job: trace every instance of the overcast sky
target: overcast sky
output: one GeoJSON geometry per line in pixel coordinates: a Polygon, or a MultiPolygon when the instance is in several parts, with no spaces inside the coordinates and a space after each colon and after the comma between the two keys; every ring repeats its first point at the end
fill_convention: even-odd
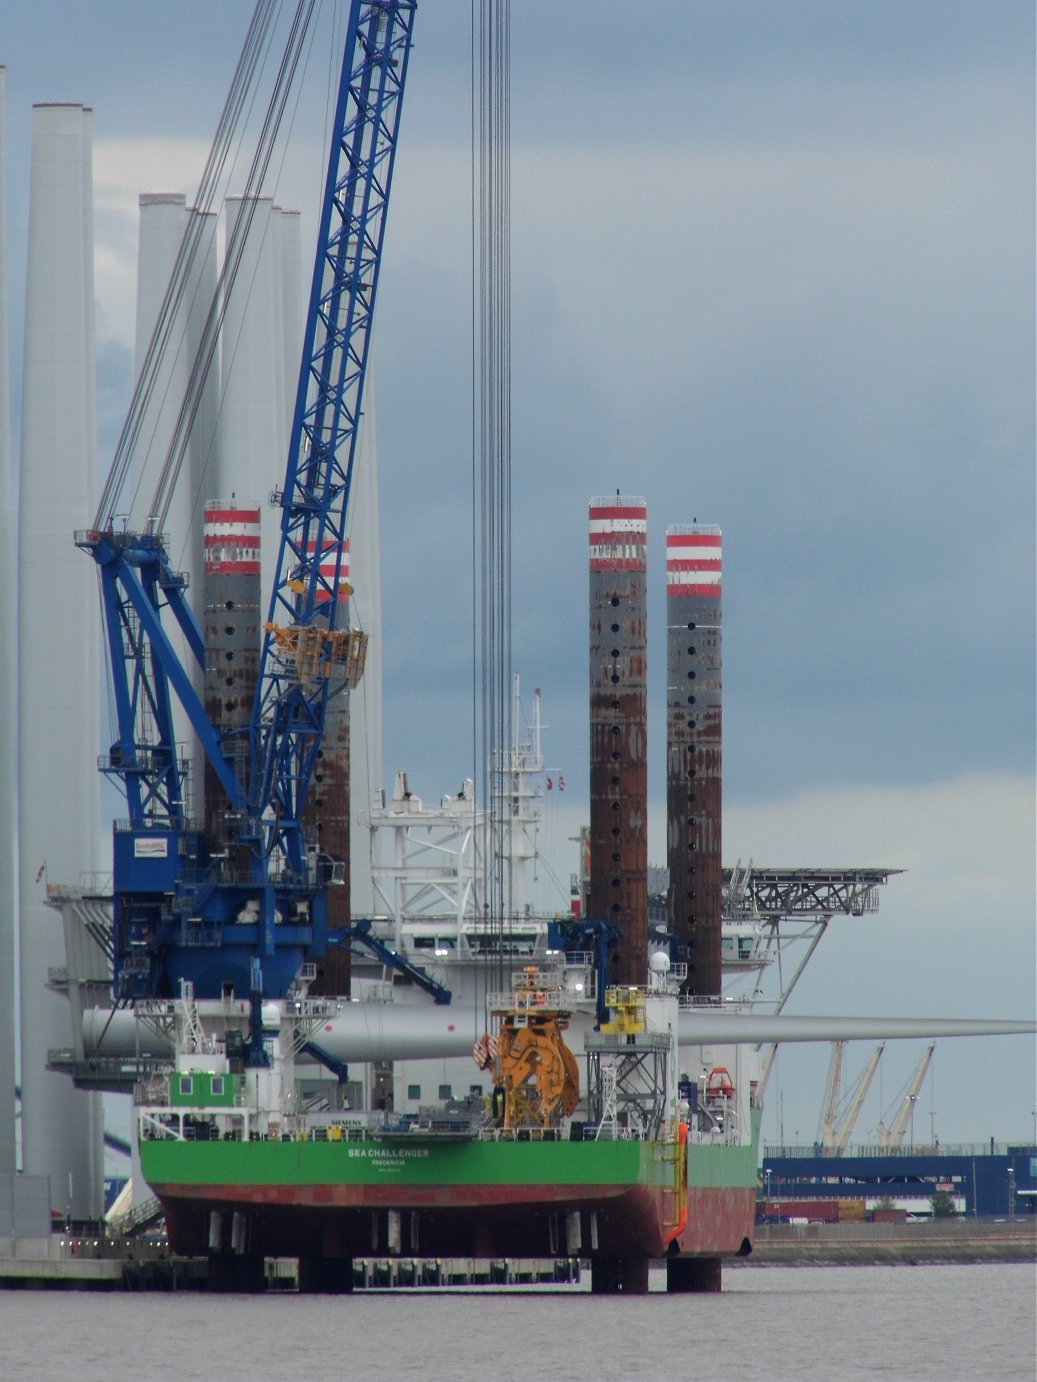
{"type": "MultiPolygon", "coordinates": [[[[1034,766],[1033,9],[1029,0],[849,4],[849,0],[568,4],[530,0],[512,7],[514,667],[544,692],[547,755],[569,786],[546,807],[544,841],[552,868],[564,880],[576,862],[567,841],[587,815],[586,503],[615,489],[648,497],[651,576],[653,861],[664,862],[664,529],[668,522],[713,521],[724,527],[725,857],[775,865],[879,865],[908,870],[884,891],[879,917],[836,921],[802,985],[797,1011],[1026,1016],[1034,1011],[1034,766]]],[[[385,772],[408,767],[413,788],[433,802],[471,772],[468,2],[424,0],[418,15],[381,286],[377,338],[385,663],[385,772]]],[[[37,0],[4,12],[0,59],[8,68],[8,192],[12,367],[18,371],[31,103],[78,99],[94,107],[98,313],[105,464],[130,389],[137,192],[195,186],[252,7],[250,0],[141,6],[130,0],[37,0]]],[[[1033,1042],[940,1042],[932,1106],[941,1141],[1034,1136],[1033,1042]]],[[[783,1056],[785,1135],[815,1136],[827,1049],[783,1056]]],[[[283,191],[313,224],[319,185],[316,133],[283,191]]],[[[884,1099],[893,1100],[922,1048],[887,1050],[884,1099]]],[[[774,1138],[779,1100],[773,1097],[765,1127],[774,1138]]]]}

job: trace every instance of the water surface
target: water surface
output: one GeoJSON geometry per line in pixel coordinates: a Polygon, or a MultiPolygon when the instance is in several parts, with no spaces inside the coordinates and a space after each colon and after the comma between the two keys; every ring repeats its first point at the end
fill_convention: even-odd
{"type": "Polygon", "coordinates": [[[195,1295],[0,1291],[0,1378],[109,1382],[124,1378],[255,1382],[269,1378],[420,1378],[428,1382],[529,1382],[572,1379],[797,1379],[1035,1379],[1035,1267],[986,1264],[971,1266],[727,1268],[720,1296],[593,1297],[582,1287],[373,1292],[335,1298],[274,1294],[260,1297],[195,1295]]]}

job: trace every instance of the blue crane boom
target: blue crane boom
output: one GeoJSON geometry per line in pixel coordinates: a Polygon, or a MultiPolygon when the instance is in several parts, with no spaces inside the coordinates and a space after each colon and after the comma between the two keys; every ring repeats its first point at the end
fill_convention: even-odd
{"type": "Polygon", "coordinates": [[[409,49],[412,4],[354,5],[347,48],[356,47],[358,59],[349,80],[341,83],[335,128],[338,132],[329,164],[285,484],[276,497],[283,510],[278,570],[261,657],[250,743],[252,770],[249,799],[254,816],[266,817],[265,850],[281,849],[288,868],[298,872],[304,865],[301,815],[323,729],[329,682],[327,671],[309,672],[349,661],[354,652],[348,633],[335,634],[342,551],[387,205],[396,149],[396,132],[409,49]],[[334,576],[328,575],[320,557],[335,554],[334,576]]]}
{"type": "Polygon", "coordinates": [[[302,812],[324,728],[329,682],[348,681],[362,655],[357,635],[336,627],[340,568],[375,299],[416,0],[351,0],[284,486],[273,496],[282,509],[280,548],[245,758],[221,738],[192,682],[192,666],[204,666],[203,634],[186,598],[186,580],[172,568],[160,533],[95,528],[75,535],[98,564],[118,735],[98,766],[122,782],[129,818],[115,822],[113,848],[115,990],[124,998],[176,993],[180,980],[190,980],[198,997],[249,991],[255,960],[261,963],[265,993],[282,997],[305,961],[326,953],[325,894],[330,869],[304,839],[302,812]],[[233,868],[189,816],[184,766],[178,759],[173,720],[173,698],[181,704],[226,798],[233,868]],[[179,657],[163,618],[174,623],[188,648],[188,666],[179,657]]]}

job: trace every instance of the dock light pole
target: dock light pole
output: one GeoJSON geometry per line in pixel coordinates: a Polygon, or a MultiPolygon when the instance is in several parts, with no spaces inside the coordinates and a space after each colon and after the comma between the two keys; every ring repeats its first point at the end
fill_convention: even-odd
{"type": "Polygon", "coordinates": [[[772,1172],[770,1168],[766,1168],[764,1173],[765,1181],[765,1203],[766,1235],[769,1240],[770,1235],[771,1221],[773,1217],[773,1208],[771,1200],[771,1182],[772,1172]]]}
{"type": "Polygon", "coordinates": [[[1008,1216],[1010,1221],[1014,1221],[1015,1201],[1015,1167],[1010,1165],[1007,1171],[1009,1191],[1008,1216]]]}
{"type": "Polygon", "coordinates": [[[911,1100],[910,1119],[910,1143],[912,1155],[915,1148],[913,1125],[915,1106],[919,1096],[915,1094],[911,1094],[907,1096],[911,1100]]]}

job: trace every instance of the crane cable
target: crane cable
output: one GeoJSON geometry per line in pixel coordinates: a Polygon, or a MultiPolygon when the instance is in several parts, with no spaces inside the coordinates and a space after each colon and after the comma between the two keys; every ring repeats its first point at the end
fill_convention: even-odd
{"type": "Polygon", "coordinates": [[[511,529],[510,116],[510,0],[472,0],[473,398],[473,670],[473,742],[476,782],[480,783],[485,822],[483,920],[496,941],[497,988],[504,989],[504,932],[508,906],[504,859],[511,829],[505,765],[511,741],[511,529]]]}
{"type": "MultiPolygon", "coordinates": [[[[170,349],[170,340],[196,276],[194,271],[212,207],[225,195],[224,174],[230,151],[255,100],[256,79],[282,0],[258,0],[179,250],[95,518],[95,528],[111,528],[145,421],[170,349]]],[[[221,330],[249,238],[259,196],[265,184],[290,94],[297,89],[296,74],[313,27],[317,0],[298,0],[241,196],[242,208],[229,235],[224,260],[191,363],[187,382],[144,525],[149,535],[162,533],[219,343],[221,330]]]]}
{"type": "Polygon", "coordinates": [[[206,220],[221,193],[226,164],[250,100],[261,59],[267,47],[280,0],[258,0],[225,101],[194,202],[195,214],[190,217],[151,337],[95,515],[94,528],[111,528],[122,499],[131,464],[169,346],[170,336],[188,288],[206,220]]]}
{"type": "Polygon", "coordinates": [[[215,355],[231,294],[248,242],[259,195],[264,185],[289,97],[294,87],[295,75],[305,48],[317,0],[299,0],[268,106],[242,198],[242,212],[236,219],[227,247],[225,260],[202,332],[201,339],[156,489],[148,520],[149,531],[162,532],[176,483],[190,441],[191,431],[201,403],[210,368],[215,355]]]}

